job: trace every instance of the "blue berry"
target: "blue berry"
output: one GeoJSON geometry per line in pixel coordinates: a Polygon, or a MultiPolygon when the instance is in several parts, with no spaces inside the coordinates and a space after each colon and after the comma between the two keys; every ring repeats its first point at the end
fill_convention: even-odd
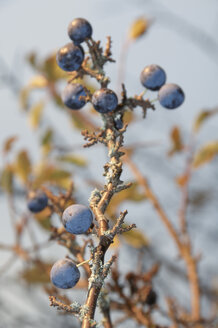
{"type": "Polygon", "coordinates": [[[117,108],[118,103],[118,99],[116,94],[111,90],[106,88],[103,88],[94,92],[92,99],[92,103],[96,111],[100,112],[101,113],[107,113],[112,111],[117,108]]]}
{"type": "Polygon", "coordinates": [[[174,84],[166,84],[159,90],[158,95],[158,99],[161,105],[166,108],[169,109],[174,109],[178,107],[184,102],[185,96],[183,91],[178,85],[174,84]]]}
{"type": "Polygon", "coordinates": [[[30,211],[34,213],[37,213],[42,211],[48,204],[48,198],[45,193],[41,192],[36,193],[34,196],[29,199],[27,206],[30,211]]]}
{"type": "Polygon", "coordinates": [[[85,99],[81,99],[80,97],[86,97],[87,95],[82,85],[77,83],[68,84],[70,83],[68,83],[65,88],[62,94],[62,100],[65,105],[71,109],[76,110],[77,110],[83,107],[86,103],[85,99]]]}
{"type": "Polygon", "coordinates": [[[68,34],[70,38],[75,44],[79,44],[83,42],[86,39],[91,37],[92,33],[92,27],[90,23],[85,19],[83,18],[76,18],[69,24],[68,29],[68,34]]]}
{"type": "Polygon", "coordinates": [[[56,57],[57,63],[59,67],[65,71],[69,71],[69,72],[78,70],[80,67],[84,59],[84,52],[82,47],[80,46],[78,46],[71,42],[67,44],[58,50],[56,57]]]}
{"type": "Polygon", "coordinates": [[[52,267],[51,271],[50,272],[50,277],[51,281],[55,286],[59,288],[66,289],[74,287],[76,285],[80,278],[80,273],[78,267],[69,259],[61,259],[63,260],[58,260],[52,267]]]}
{"type": "Polygon", "coordinates": [[[93,220],[93,216],[91,210],[86,206],[80,204],[77,204],[67,207],[63,213],[62,218],[62,222],[64,226],[67,231],[73,234],[83,234],[87,232],[91,225],[93,220]]]}
{"type": "Polygon", "coordinates": [[[119,130],[123,128],[123,122],[121,117],[119,116],[117,117],[115,117],[114,121],[116,129],[119,130]]]}
{"type": "Polygon", "coordinates": [[[141,82],[143,86],[150,90],[155,91],[160,89],[162,85],[164,85],[166,81],[166,74],[165,72],[160,66],[156,65],[153,64],[153,65],[146,66],[141,73],[140,78],[141,82]]]}

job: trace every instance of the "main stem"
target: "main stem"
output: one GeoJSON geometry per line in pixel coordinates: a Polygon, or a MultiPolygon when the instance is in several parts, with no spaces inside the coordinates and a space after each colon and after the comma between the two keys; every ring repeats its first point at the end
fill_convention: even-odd
{"type": "MultiPolygon", "coordinates": [[[[98,264],[96,262],[101,262],[103,266],[105,254],[110,245],[113,241],[106,237],[105,233],[108,229],[108,222],[104,214],[110,201],[112,197],[116,191],[116,187],[120,184],[120,178],[122,171],[122,163],[120,159],[119,147],[117,147],[118,138],[123,138],[117,135],[113,129],[107,126],[105,139],[108,140],[107,143],[108,152],[110,159],[109,163],[108,163],[111,174],[111,179],[106,185],[103,192],[100,200],[97,204],[90,201],[90,206],[93,212],[98,223],[98,231],[99,243],[95,251],[100,255],[96,258],[93,264],[93,265],[98,264]],[[118,150],[113,152],[116,148],[118,150]],[[111,155],[114,152],[112,156],[111,155]]],[[[100,293],[103,283],[102,279],[100,283],[92,283],[89,289],[86,302],[85,304],[88,310],[88,311],[82,323],[82,328],[90,328],[92,323],[90,322],[94,319],[97,303],[98,297],[100,293]]],[[[107,320],[107,327],[112,327],[111,322],[107,320]]],[[[120,144],[121,147],[122,140],[120,144]]]]}

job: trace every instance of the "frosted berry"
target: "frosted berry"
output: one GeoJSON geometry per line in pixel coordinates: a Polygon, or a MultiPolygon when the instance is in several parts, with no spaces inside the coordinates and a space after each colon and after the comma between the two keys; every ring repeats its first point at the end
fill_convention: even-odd
{"type": "Polygon", "coordinates": [[[69,71],[69,72],[78,70],[80,67],[84,59],[84,52],[82,47],[80,46],[78,46],[71,42],[67,44],[58,50],[56,57],[57,63],[59,67],[65,71],[69,71]]]}
{"type": "Polygon", "coordinates": [[[87,232],[91,225],[93,220],[93,216],[91,210],[86,206],[79,204],[75,204],[66,208],[62,216],[62,222],[64,226],[67,231],[73,234],[83,234],[87,232]]]}
{"type": "Polygon", "coordinates": [[[92,27],[90,23],[85,19],[83,18],[76,18],[69,24],[68,29],[68,34],[70,38],[75,44],[79,44],[83,42],[86,39],[91,37],[92,33],[92,27]]]}
{"type": "Polygon", "coordinates": [[[158,95],[158,99],[161,105],[166,108],[169,109],[174,109],[178,107],[184,102],[185,96],[183,91],[178,85],[174,84],[166,84],[159,90],[158,95]]]}
{"type": "Polygon", "coordinates": [[[85,99],[80,97],[86,97],[87,95],[82,85],[77,83],[71,83],[73,84],[68,83],[65,88],[62,94],[62,100],[65,105],[71,109],[76,110],[77,110],[83,107],[86,103],[85,99]]]}
{"type": "Polygon", "coordinates": [[[44,193],[40,191],[33,194],[35,195],[29,198],[27,206],[28,208],[31,212],[36,213],[40,212],[47,206],[48,202],[48,198],[45,193],[44,193]]]}
{"type": "Polygon", "coordinates": [[[59,288],[66,289],[74,287],[76,285],[80,278],[80,273],[78,267],[69,259],[61,259],[54,263],[50,272],[50,277],[51,281],[55,286],[59,288]]]}
{"type": "Polygon", "coordinates": [[[155,91],[160,89],[162,85],[164,85],[166,81],[166,74],[165,72],[160,66],[156,65],[153,64],[153,65],[146,66],[141,73],[140,78],[141,82],[143,86],[150,90],[155,91]]]}
{"type": "Polygon", "coordinates": [[[118,99],[116,94],[111,90],[106,88],[103,88],[94,92],[92,99],[92,103],[96,111],[100,112],[101,113],[107,113],[112,111],[117,108],[118,103],[118,99]]]}

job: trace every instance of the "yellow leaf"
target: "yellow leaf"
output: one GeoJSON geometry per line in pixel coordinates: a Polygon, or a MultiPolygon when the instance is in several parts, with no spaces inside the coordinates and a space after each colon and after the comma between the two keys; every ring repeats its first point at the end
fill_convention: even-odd
{"type": "Polygon", "coordinates": [[[201,147],[195,155],[193,162],[193,167],[196,168],[197,168],[206,163],[211,161],[217,154],[218,156],[218,141],[213,141],[201,147]]]}
{"type": "Polygon", "coordinates": [[[45,75],[48,81],[53,82],[60,79],[66,79],[68,78],[68,74],[59,68],[56,61],[56,53],[54,53],[45,58],[45,59],[41,65],[40,69],[43,74],[44,75],[45,75]]]}
{"type": "Polygon", "coordinates": [[[27,110],[29,106],[29,95],[31,91],[31,88],[27,87],[23,87],[25,88],[21,89],[19,96],[19,99],[20,105],[23,110],[27,110]]]}
{"type": "Polygon", "coordinates": [[[67,189],[69,188],[72,182],[71,179],[71,173],[67,171],[58,168],[52,165],[43,163],[36,168],[35,176],[35,180],[33,182],[33,188],[39,188],[43,183],[48,182],[57,186],[67,189]]]}
{"type": "Polygon", "coordinates": [[[139,248],[146,247],[149,245],[149,241],[148,240],[142,232],[141,233],[138,229],[135,229],[131,230],[122,234],[122,235],[127,243],[135,248],[139,248]]]}
{"type": "Polygon", "coordinates": [[[44,105],[45,105],[43,101],[41,101],[37,103],[30,109],[29,117],[29,121],[32,128],[35,129],[39,126],[43,109],[44,109],[44,105]]]}
{"type": "Polygon", "coordinates": [[[135,40],[144,35],[147,31],[150,26],[150,24],[151,22],[144,17],[139,17],[133,22],[130,28],[128,35],[129,39],[134,40],[135,40]]]}
{"type": "Polygon", "coordinates": [[[50,152],[52,148],[53,138],[53,130],[49,128],[48,128],[43,135],[41,139],[41,143],[42,149],[43,154],[46,155],[50,152]]]}
{"type": "Polygon", "coordinates": [[[128,124],[134,121],[135,117],[134,116],[134,112],[132,111],[125,111],[124,114],[123,118],[123,122],[126,124],[128,124]]]}
{"type": "Polygon", "coordinates": [[[74,155],[65,155],[57,157],[57,160],[63,162],[76,165],[82,167],[87,166],[87,161],[82,156],[74,155]]]}
{"type": "Polygon", "coordinates": [[[29,159],[28,154],[25,150],[19,152],[16,158],[14,168],[14,173],[17,174],[20,179],[23,183],[27,183],[28,181],[29,175],[31,172],[31,164],[29,159]]]}
{"type": "Polygon", "coordinates": [[[28,84],[29,87],[32,88],[36,89],[41,88],[43,88],[47,86],[48,84],[48,82],[46,78],[42,75],[37,75],[31,79],[28,84]]]}
{"type": "Polygon", "coordinates": [[[194,123],[193,130],[194,132],[198,132],[202,125],[205,121],[206,120],[212,116],[218,113],[218,109],[216,108],[213,110],[205,110],[201,112],[200,112],[196,119],[194,123]]]}
{"type": "Polygon", "coordinates": [[[7,165],[3,170],[1,173],[0,184],[3,190],[5,190],[8,194],[12,193],[13,189],[13,167],[9,165],[7,165]]]}
{"type": "Polygon", "coordinates": [[[7,138],[5,142],[4,143],[3,148],[3,152],[6,153],[10,151],[14,143],[18,138],[17,136],[13,136],[8,138],[7,138]]]}
{"type": "Polygon", "coordinates": [[[110,247],[114,248],[118,248],[120,244],[120,241],[118,236],[116,235],[113,241],[113,242],[110,247]]]}
{"type": "Polygon", "coordinates": [[[41,227],[46,230],[50,230],[51,228],[51,218],[52,210],[47,206],[45,209],[38,213],[34,215],[35,220],[36,220],[41,227]]]}

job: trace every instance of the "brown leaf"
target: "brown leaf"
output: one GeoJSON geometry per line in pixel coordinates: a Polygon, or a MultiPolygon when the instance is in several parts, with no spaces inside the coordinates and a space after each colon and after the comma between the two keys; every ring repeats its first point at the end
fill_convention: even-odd
{"type": "Polygon", "coordinates": [[[184,149],[184,145],[183,144],[180,130],[178,126],[175,126],[171,131],[170,137],[171,139],[171,148],[168,152],[168,156],[172,156],[175,152],[180,152],[184,149]]]}
{"type": "Polygon", "coordinates": [[[3,145],[3,151],[5,154],[9,152],[11,149],[15,141],[17,141],[18,137],[19,136],[13,136],[8,138],[7,138],[3,145]]]}
{"type": "Polygon", "coordinates": [[[188,175],[186,174],[176,177],[176,181],[179,186],[182,187],[187,183],[188,179],[188,175]]]}
{"type": "Polygon", "coordinates": [[[47,263],[40,261],[38,261],[30,267],[25,268],[21,273],[21,278],[25,280],[27,283],[34,284],[41,284],[50,283],[50,271],[52,267],[52,263],[47,263]]]}

